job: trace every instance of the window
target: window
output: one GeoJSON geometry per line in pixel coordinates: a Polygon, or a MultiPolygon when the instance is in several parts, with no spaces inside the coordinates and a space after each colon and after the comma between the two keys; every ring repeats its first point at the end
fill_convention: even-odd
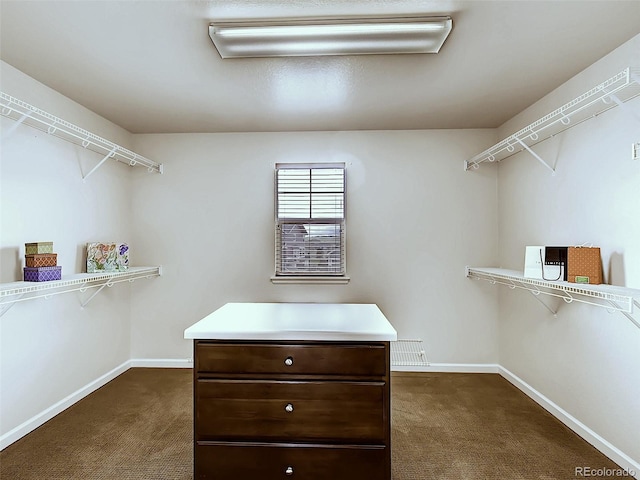
{"type": "Polygon", "coordinates": [[[327,164],[276,164],[275,179],[275,274],[275,279],[288,277],[313,279],[319,277],[344,277],[346,272],[345,249],[345,192],[346,186],[345,165],[341,163],[329,163],[327,164]]]}

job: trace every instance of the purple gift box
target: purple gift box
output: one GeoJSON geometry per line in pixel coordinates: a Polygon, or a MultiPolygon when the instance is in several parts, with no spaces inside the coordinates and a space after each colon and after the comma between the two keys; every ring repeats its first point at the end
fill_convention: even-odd
{"type": "Polygon", "coordinates": [[[24,267],[24,281],[35,282],[40,282],[57,280],[61,280],[61,266],[50,266],[46,267],[24,267]]]}

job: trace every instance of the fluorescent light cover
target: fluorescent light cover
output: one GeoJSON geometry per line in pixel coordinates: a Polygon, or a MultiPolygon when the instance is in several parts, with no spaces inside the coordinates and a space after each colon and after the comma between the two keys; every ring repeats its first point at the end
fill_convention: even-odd
{"type": "Polygon", "coordinates": [[[210,23],[209,28],[209,35],[222,58],[300,56],[425,53],[437,53],[451,31],[452,21],[450,17],[440,17],[412,16],[399,18],[369,18],[358,20],[350,19],[330,20],[326,19],[291,21],[255,21],[210,23]]]}

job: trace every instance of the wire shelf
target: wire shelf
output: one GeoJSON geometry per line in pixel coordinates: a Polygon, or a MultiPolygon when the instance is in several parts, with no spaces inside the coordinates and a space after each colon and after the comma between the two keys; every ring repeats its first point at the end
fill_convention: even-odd
{"type": "MultiPolygon", "coordinates": [[[[14,303],[39,298],[47,298],[51,296],[76,291],[83,292],[90,288],[97,288],[110,287],[117,283],[128,281],[132,282],[138,279],[150,278],[162,275],[162,266],[155,267],[130,267],[127,271],[100,273],[86,273],[67,275],[60,280],[41,282],[27,282],[23,281],[0,284],[0,305],[5,307],[3,313],[8,310],[7,306],[13,305],[14,303]]],[[[83,307],[89,302],[83,303],[83,307]]]]}
{"type": "Polygon", "coordinates": [[[136,153],[42,110],[28,103],[0,91],[0,110],[3,116],[45,132],[72,143],[105,156],[97,166],[85,175],[85,179],[105,162],[109,157],[132,166],[140,165],[145,167],[151,172],[163,173],[162,164],[157,163],[136,153]]]}
{"type": "MultiPolygon", "coordinates": [[[[640,328],[640,321],[634,318],[634,306],[640,309],[640,302],[633,297],[640,298],[640,290],[608,285],[584,285],[562,281],[548,281],[524,277],[519,271],[497,268],[486,268],[466,267],[466,277],[489,281],[493,284],[505,285],[512,289],[518,288],[528,290],[540,301],[538,297],[541,294],[559,297],[567,303],[578,302],[604,308],[610,311],[619,311],[640,328]]],[[[544,304],[554,315],[557,313],[544,304]]]]}
{"type": "Polygon", "coordinates": [[[428,366],[429,364],[423,344],[422,340],[399,340],[391,342],[391,366],[428,366]]]}
{"type": "Polygon", "coordinates": [[[628,67],[609,79],[522,129],[465,162],[465,170],[475,169],[485,162],[497,162],[516,154],[526,149],[531,153],[548,168],[553,171],[553,168],[536,155],[529,148],[633,98],[640,95],[640,70],[628,67]]]}

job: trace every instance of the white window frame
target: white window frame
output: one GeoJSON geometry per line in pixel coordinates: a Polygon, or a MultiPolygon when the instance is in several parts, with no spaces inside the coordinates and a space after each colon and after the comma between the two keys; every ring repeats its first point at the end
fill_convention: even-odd
{"type": "MultiPolygon", "coordinates": [[[[346,165],[342,163],[276,163],[274,174],[274,208],[275,230],[275,257],[274,274],[271,278],[272,283],[295,283],[346,284],[350,280],[346,273],[346,165]],[[338,268],[335,272],[330,270],[331,262],[336,260],[333,254],[329,257],[325,257],[327,264],[320,263],[321,267],[320,271],[306,270],[304,266],[298,267],[302,270],[287,270],[283,263],[285,258],[291,259],[291,249],[287,253],[283,253],[282,232],[290,227],[290,233],[296,235],[295,229],[301,228],[300,234],[306,239],[310,238],[309,231],[315,224],[319,228],[331,229],[333,224],[340,232],[337,237],[330,237],[339,239],[338,268]],[[341,192],[331,192],[342,194],[342,217],[333,216],[333,212],[323,210],[319,213],[313,213],[312,199],[316,194],[325,192],[314,191],[311,183],[312,179],[312,171],[323,169],[342,169],[343,175],[343,183],[341,192]],[[278,170],[309,170],[309,177],[310,185],[308,190],[302,191],[296,187],[296,191],[302,199],[300,203],[309,213],[305,216],[302,211],[286,214],[279,207],[279,193],[278,170]],[[308,207],[304,199],[305,194],[309,196],[308,207]]],[[[318,261],[318,257],[309,257],[309,253],[306,249],[309,244],[302,240],[301,250],[306,261],[318,261]]],[[[294,192],[288,192],[289,196],[294,192]]]]}

